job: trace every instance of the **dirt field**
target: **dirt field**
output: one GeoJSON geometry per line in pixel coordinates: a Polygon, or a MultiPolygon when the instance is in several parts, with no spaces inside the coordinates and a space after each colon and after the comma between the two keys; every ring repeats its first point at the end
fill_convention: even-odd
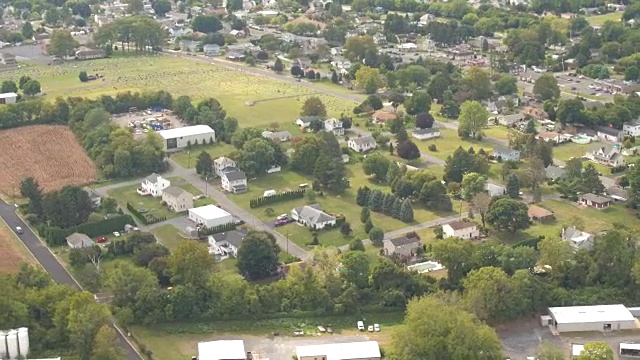
{"type": "Polygon", "coordinates": [[[66,126],[36,125],[0,131],[0,170],[0,192],[10,196],[17,196],[19,191],[19,183],[23,178],[32,176],[37,180],[44,191],[56,190],[66,185],[82,185],[95,181],[97,176],[97,169],[91,160],[77,141],[73,133],[66,126]]]}
{"type": "Polygon", "coordinates": [[[36,261],[26,248],[4,222],[0,218],[0,273],[12,273],[18,270],[22,262],[26,262],[34,265],[36,261]]]}

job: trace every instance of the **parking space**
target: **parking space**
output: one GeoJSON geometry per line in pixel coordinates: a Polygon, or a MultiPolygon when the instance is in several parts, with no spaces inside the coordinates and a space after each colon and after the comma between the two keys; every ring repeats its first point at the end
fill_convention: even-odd
{"type": "MultiPolygon", "coordinates": [[[[561,91],[566,96],[572,94],[585,96],[593,100],[598,99],[603,102],[611,101],[616,91],[610,81],[597,80],[588,78],[581,75],[576,75],[574,71],[568,72],[554,73],[561,91]]],[[[543,73],[530,69],[518,75],[520,86],[524,86],[526,92],[532,92],[534,83],[543,73]]]]}

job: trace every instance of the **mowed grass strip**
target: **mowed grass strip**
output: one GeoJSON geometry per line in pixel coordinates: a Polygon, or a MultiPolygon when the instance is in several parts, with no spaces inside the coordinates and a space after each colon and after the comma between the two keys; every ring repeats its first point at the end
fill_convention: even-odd
{"type": "Polygon", "coordinates": [[[186,241],[180,234],[180,230],[175,226],[170,224],[166,224],[155,228],[150,231],[156,236],[156,237],[159,242],[171,250],[175,249],[181,241],[186,241]]]}
{"type": "Polygon", "coordinates": [[[156,217],[165,217],[168,219],[179,216],[179,214],[169,210],[168,208],[162,205],[162,201],[161,197],[155,198],[150,195],[144,196],[140,195],[135,191],[140,185],[132,185],[115,189],[109,190],[108,194],[115,199],[122,208],[126,210],[126,204],[129,203],[137,210],[144,209],[148,210],[143,215],[152,215],[156,217]]]}

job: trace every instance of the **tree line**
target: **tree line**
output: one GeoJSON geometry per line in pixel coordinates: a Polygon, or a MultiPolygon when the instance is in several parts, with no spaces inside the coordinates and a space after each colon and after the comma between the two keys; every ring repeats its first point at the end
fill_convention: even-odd
{"type": "Polygon", "coordinates": [[[167,32],[161,26],[161,24],[150,17],[138,15],[121,17],[99,28],[94,35],[94,40],[98,45],[105,46],[109,44],[113,46],[120,43],[122,51],[156,52],[160,51],[167,37],[167,32]]]}

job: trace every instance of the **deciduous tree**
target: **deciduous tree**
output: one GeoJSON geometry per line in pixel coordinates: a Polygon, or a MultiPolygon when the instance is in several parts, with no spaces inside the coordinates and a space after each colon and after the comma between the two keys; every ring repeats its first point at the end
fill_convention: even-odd
{"type": "Polygon", "coordinates": [[[203,287],[208,281],[214,266],[214,262],[213,258],[209,253],[206,247],[200,243],[192,241],[181,241],[178,245],[171,253],[167,261],[167,270],[171,277],[172,284],[189,284],[197,288],[203,287]]]}
{"type": "Polygon", "coordinates": [[[560,95],[560,90],[558,86],[557,81],[553,75],[554,74],[544,73],[535,81],[533,89],[533,93],[542,101],[554,99],[558,99],[560,95]]]}
{"type": "Polygon", "coordinates": [[[47,50],[50,55],[57,56],[63,59],[74,54],[74,50],[79,44],[71,35],[69,31],[65,30],[54,30],[51,36],[51,40],[47,48],[47,50]]]}
{"type": "Polygon", "coordinates": [[[207,176],[211,175],[213,172],[213,160],[210,154],[203,150],[198,156],[196,162],[196,173],[200,175],[207,176]]]}
{"type": "Polygon", "coordinates": [[[237,265],[240,272],[244,277],[250,280],[254,280],[269,277],[276,271],[278,263],[278,255],[280,250],[275,239],[271,234],[264,232],[254,232],[249,233],[243,241],[237,256],[237,265]]]}
{"type": "Polygon", "coordinates": [[[461,185],[462,193],[461,191],[462,196],[465,200],[469,201],[477,194],[485,190],[486,183],[486,179],[483,175],[476,173],[468,173],[463,176],[463,179],[461,185]]]}
{"type": "Polygon", "coordinates": [[[421,129],[432,128],[434,123],[434,119],[432,115],[428,112],[421,112],[416,115],[416,127],[421,129]]]}
{"type": "Polygon", "coordinates": [[[322,102],[319,97],[312,96],[307,99],[302,107],[301,116],[313,116],[326,117],[327,114],[325,106],[322,102]]]}
{"type": "Polygon", "coordinates": [[[408,160],[415,160],[421,157],[420,151],[416,144],[409,140],[401,142],[397,145],[397,154],[402,158],[408,160]]]}
{"type": "Polygon", "coordinates": [[[486,221],[500,231],[506,230],[511,232],[515,232],[529,227],[529,218],[527,205],[519,201],[505,198],[506,199],[499,199],[492,204],[487,214],[486,221]]]}
{"type": "Polygon", "coordinates": [[[459,125],[458,132],[461,137],[481,138],[482,130],[486,125],[488,120],[489,114],[483,105],[476,101],[467,101],[462,104],[459,119],[459,125]]]}
{"type": "Polygon", "coordinates": [[[366,175],[373,175],[375,180],[379,182],[385,182],[387,174],[391,161],[380,153],[369,154],[364,160],[363,165],[363,170],[366,175]]]}

